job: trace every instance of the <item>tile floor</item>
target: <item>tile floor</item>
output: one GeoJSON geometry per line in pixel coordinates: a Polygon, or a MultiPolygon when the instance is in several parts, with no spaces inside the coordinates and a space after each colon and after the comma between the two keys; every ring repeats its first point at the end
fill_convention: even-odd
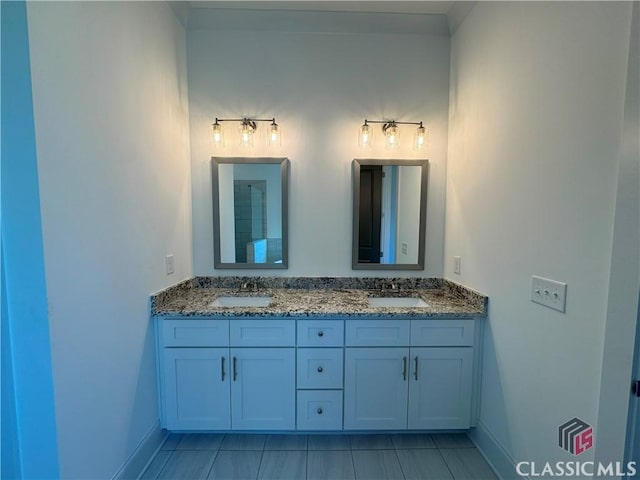
{"type": "Polygon", "coordinates": [[[339,480],[343,479],[382,480],[498,480],[492,470],[465,434],[341,435],[270,435],[248,434],[171,434],[140,479],[177,479],[192,480],[201,479],[250,480],[339,480]]]}

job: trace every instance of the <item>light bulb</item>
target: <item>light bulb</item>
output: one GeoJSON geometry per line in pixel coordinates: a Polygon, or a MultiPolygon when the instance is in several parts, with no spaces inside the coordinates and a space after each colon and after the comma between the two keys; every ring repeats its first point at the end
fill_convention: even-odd
{"type": "Polygon", "coordinates": [[[253,134],[255,130],[255,124],[252,124],[249,120],[243,122],[240,128],[240,135],[241,145],[247,147],[251,147],[253,144],[253,134]]]}
{"type": "Polygon", "coordinates": [[[398,144],[398,139],[399,133],[397,125],[394,123],[389,123],[384,131],[386,136],[386,149],[392,150],[396,148],[398,144]]]}
{"type": "Polygon", "coordinates": [[[212,125],[214,146],[217,147],[223,147],[224,145],[224,134],[221,126],[216,119],[216,122],[212,125]]]}
{"type": "Polygon", "coordinates": [[[269,146],[275,147],[279,147],[281,144],[281,133],[278,125],[276,124],[274,119],[270,125],[268,142],[269,146]]]}
{"type": "Polygon", "coordinates": [[[366,148],[371,146],[373,130],[372,130],[371,126],[366,123],[360,127],[359,131],[358,144],[360,148],[366,148]]]}
{"type": "Polygon", "coordinates": [[[414,146],[416,150],[421,150],[425,147],[426,141],[426,129],[421,123],[419,127],[416,129],[415,136],[415,141],[414,146]]]}

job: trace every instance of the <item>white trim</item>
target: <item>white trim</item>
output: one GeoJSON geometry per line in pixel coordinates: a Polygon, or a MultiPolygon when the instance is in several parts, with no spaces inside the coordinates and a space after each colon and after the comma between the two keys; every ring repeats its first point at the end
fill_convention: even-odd
{"type": "MultiPolygon", "coordinates": [[[[190,10],[187,31],[210,29],[224,32],[233,31],[249,31],[260,34],[268,31],[281,33],[368,34],[433,35],[449,37],[449,27],[446,15],[421,15],[401,13],[310,11],[280,10],[253,10],[210,8],[201,8],[198,2],[192,2],[193,6],[190,10]]],[[[395,2],[379,2],[392,4],[395,2]]]]}
{"type": "Polygon", "coordinates": [[[167,431],[161,429],[159,420],[157,421],[146,434],[132,453],[114,475],[111,480],[130,480],[139,478],[163,444],[168,435],[167,431]]]}
{"type": "Polygon", "coordinates": [[[528,477],[516,475],[516,462],[510,454],[504,447],[487,428],[483,423],[479,421],[476,427],[469,430],[469,436],[476,447],[481,454],[489,464],[500,480],[510,480],[514,479],[523,480],[528,480],[528,477]]]}

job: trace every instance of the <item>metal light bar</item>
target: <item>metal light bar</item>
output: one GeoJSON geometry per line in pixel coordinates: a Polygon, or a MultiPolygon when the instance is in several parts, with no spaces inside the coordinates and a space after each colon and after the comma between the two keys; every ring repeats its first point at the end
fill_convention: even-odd
{"type": "Polygon", "coordinates": [[[216,116],[215,121],[212,125],[214,141],[215,146],[224,146],[224,133],[220,124],[222,122],[239,122],[241,125],[241,144],[247,146],[251,146],[253,134],[257,129],[257,122],[270,122],[271,124],[269,135],[269,146],[279,146],[280,142],[280,133],[278,124],[276,122],[275,118],[252,118],[248,117],[238,118],[217,118],[216,116]]]}
{"type": "Polygon", "coordinates": [[[415,141],[414,146],[416,150],[421,150],[425,146],[426,130],[422,121],[416,122],[411,122],[391,120],[371,120],[365,119],[364,124],[360,127],[358,144],[362,148],[371,146],[373,133],[369,124],[381,124],[383,133],[386,138],[386,149],[395,149],[398,144],[398,138],[399,134],[398,125],[418,125],[415,134],[415,141]]]}

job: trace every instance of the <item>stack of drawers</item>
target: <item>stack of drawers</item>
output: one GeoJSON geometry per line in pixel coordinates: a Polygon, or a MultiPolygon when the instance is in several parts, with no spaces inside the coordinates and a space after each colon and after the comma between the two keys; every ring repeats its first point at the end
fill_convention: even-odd
{"type": "Polygon", "coordinates": [[[343,392],[344,320],[327,320],[298,320],[297,339],[297,430],[341,430],[343,421],[343,392]]]}

